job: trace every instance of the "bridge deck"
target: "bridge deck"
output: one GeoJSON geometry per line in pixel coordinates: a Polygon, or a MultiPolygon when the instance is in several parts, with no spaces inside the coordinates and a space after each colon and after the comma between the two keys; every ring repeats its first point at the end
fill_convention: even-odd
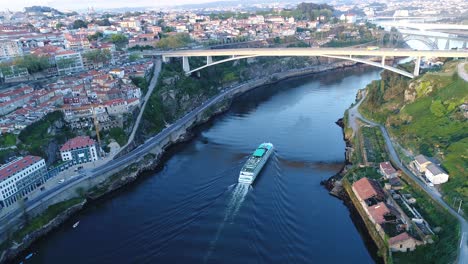
{"type": "Polygon", "coordinates": [[[204,50],[182,50],[162,52],[148,51],[143,53],[149,55],[161,55],[165,57],[185,57],[208,56],[321,56],[326,55],[349,56],[386,56],[409,57],[460,57],[464,58],[468,57],[468,50],[422,50],[400,49],[384,49],[370,50],[359,48],[245,48],[243,49],[226,49],[204,50]]]}

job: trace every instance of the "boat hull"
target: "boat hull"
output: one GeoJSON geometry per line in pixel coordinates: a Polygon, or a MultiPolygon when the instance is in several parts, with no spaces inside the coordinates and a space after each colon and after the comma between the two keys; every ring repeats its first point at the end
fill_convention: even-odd
{"type": "Polygon", "coordinates": [[[269,143],[265,143],[263,144],[268,144],[271,146],[263,155],[253,171],[249,172],[242,170],[240,171],[238,182],[242,184],[252,184],[260,173],[264,166],[266,164],[274,150],[273,144],[269,143]]]}

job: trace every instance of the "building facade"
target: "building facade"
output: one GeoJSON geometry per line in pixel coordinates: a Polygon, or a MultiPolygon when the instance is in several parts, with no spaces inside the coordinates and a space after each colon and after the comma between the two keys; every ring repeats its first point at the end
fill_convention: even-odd
{"type": "Polygon", "coordinates": [[[426,171],[426,167],[430,164],[432,163],[428,158],[421,154],[416,156],[414,162],[415,167],[417,168],[420,173],[422,173],[426,171]]]}
{"type": "Polygon", "coordinates": [[[431,183],[436,184],[441,184],[447,182],[449,178],[449,175],[438,166],[434,164],[431,164],[427,166],[425,174],[426,177],[431,183]]]}
{"type": "Polygon", "coordinates": [[[387,161],[385,162],[381,162],[379,165],[379,169],[380,173],[388,179],[397,177],[398,175],[397,171],[395,169],[391,164],[391,163],[387,161]]]}
{"type": "Polygon", "coordinates": [[[61,147],[60,151],[61,157],[63,161],[71,161],[72,165],[81,164],[91,162],[98,160],[98,155],[96,146],[96,142],[88,136],[78,136],[68,141],[61,147]]]}
{"type": "Polygon", "coordinates": [[[6,59],[10,59],[18,56],[22,56],[23,54],[19,41],[11,40],[0,40],[0,60],[6,59]]]}
{"type": "Polygon", "coordinates": [[[60,52],[55,55],[55,59],[57,70],[59,75],[63,75],[70,74],[82,71],[84,70],[84,66],[82,57],[80,53],[79,52],[69,51],[62,51],[64,52],[60,52]]]}
{"type": "Polygon", "coordinates": [[[36,156],[24,156],[16,159],[0,167],[0,207],[8,207],[40,186],[44,184],[50,177],[47,171],[45,160],[36,156]]]}

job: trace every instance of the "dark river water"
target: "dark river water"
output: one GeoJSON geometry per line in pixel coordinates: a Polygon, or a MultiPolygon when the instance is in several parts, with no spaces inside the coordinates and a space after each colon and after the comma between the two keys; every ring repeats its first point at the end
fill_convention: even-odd
{"type": "Polygon", "coordinates": [[[93,203],[63,226],[32,246],[33,257],[24,263],[267,263],[374,263],[348,211],[341,201],[331,196],[319,183],[339,171],[344,161],[344,145],[341,129],[334,123],[354,100],[357,91],[371,81],[379,78],[379,71],[371,69],[350,69],[343,72],[332,72],[281,82],[255,90],[237,99],[229,111],[198,130],[194,139],[172,150],[161,170],[145,177],[111,196],[93,203]],[[248,155],[262,142],[272,142],[276,150],[251,188],[236,185],[239,172],[248,155]],[[74,230],[71,225],[79,219],[80,225],[74,230]]]}

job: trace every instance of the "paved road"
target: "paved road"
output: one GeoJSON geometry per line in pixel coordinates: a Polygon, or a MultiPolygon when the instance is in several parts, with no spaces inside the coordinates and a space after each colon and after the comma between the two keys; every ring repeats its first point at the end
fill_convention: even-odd
{"type": "MultiPolygon", "coordinates": [[[[119,152],[126,148],[131,142],[132,144],[136,131],[137,131],[147,103],[156,86],[161,69],[161,60],[157,60],[155,64],[153,75],[153,77],[149,85],[149,88],[143,100],[143,104],[140,110],[139,114],[135,123],[132,131],[126,144],[120,148],[119,152]]],[[[114,154],[117,156],[118,152],[114,154]]]]}
{"type": "Polygon", "coordinates": [[[465,68],[465,63],[459,63],[458,66],[458,75],[467,82],[468,82],[468,73],[466,72],[464,66],[465,68]]]}
{"type": "MultiPolygon", "coordinates": [[[[419,177],[413,174],[401,161],[394,147],[391,139],[386,128],[382,125],[371,121],[363,117],[358,110],[359,106],[366,96],[365,94],[360,102],[359,102],[353,107],[349,110],[349,118],[350,122],[355,122],[359,119],[373,126],[378,126],[381,130],[384,137],[387,148],[389,152],[391,161],[401,170],[406,174],[415,180],[426,192],[429,195],[442,206],[448,210],[451,214],[457,218],[460,223],[461,231],[461,237],[459,245],[459,254],[457,263],[462,264],[468,264],[468,224],[466,220],[454,210],[444,201],[439,193],[435,189],[430,187],[419,177]]],[[[354,124],[353,129],[358,125],[354,124]]]]}
{"type": "Polygon", "coordinates": [[[326,55],[345,56],[385,56],[389,57],[393,56],[402,57],[447,57],[451,58],[455,57],[462,58],[468,58],[468,53],[464,50],[427,50],[397,49],[399,50],[385,48],[379,49],[369,50],[365,48],[352,48],[346,47],[348,48],[243,48],[239,49],[187,50],[180,50],[163,52],[159,51],[146,51],[142,54],[149,55],[161,55],[164,57],[181,57],[185,56],[189,57],[196,56],[276,56],[322,56],[326,55]]]}
{"type": "MultiPolygon", "coordinates": [[[[226,97],[234,93],[239,89],[249,84],[248,82],[235,87],[225,90],[218,95],[212,98],[193,110],[153,137],[149,139],[143,144],[138,147],[127,154],[110,161],[94,169],[85,171],[59,185],[57,185],[50,189],[45,190],[38,196],[25,202],[25,207],[27,211],[29,211],[41,205],[43,200],[46,200],[66,190],[72,190],[79,183],[102,174],[113,169],[124,167],[130,164],[134,161],[148,153],[163,140],[182,127],[189,121],[208,108],[221,101],[226,97]]],[[[6,224],[22,216],[23,210],[17,209],[6,214],[0,217],[0,232],[5,232],[4,228],[6,224]]]]}

